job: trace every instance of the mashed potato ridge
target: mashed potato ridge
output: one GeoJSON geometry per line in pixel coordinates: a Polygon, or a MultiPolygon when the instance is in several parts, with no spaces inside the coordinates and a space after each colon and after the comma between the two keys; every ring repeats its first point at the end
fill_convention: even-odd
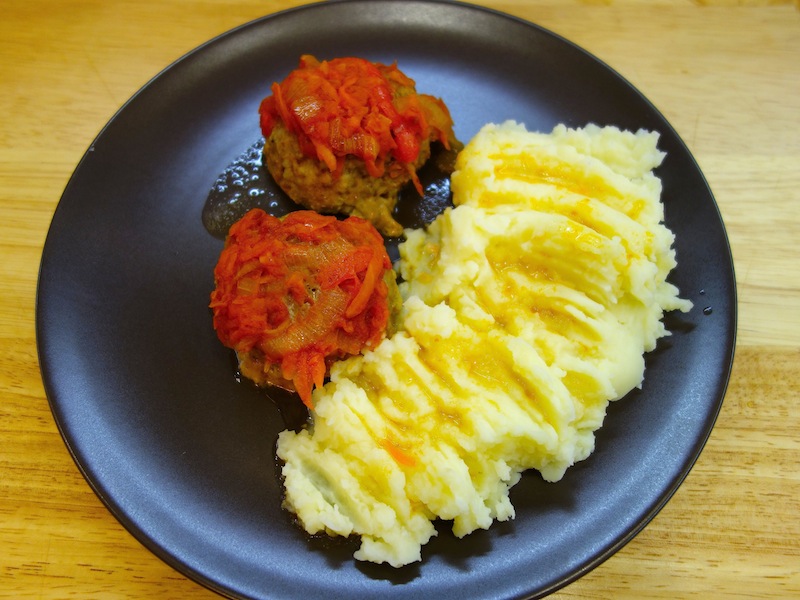
{"type": "Polygon", "coordinates": [[[425,230],[409,231],[400,251],[403,303],[400,331],[371,351],[333,365],[330,382],[314,393],[315,411],[310,429],[280,434],[277,453],[284,461],[285,503],[309,533],[361,536],[357,559],[401,566],[421,559],[421,548],[435,533],[433,519],[452,520],[454,535],[461,536],[515,516],[508,492],[526,469],[537,469],[547,481],[558,481],[569,466],[589,456],[608,404],[643,383],[644,355],[667,333],[661,320],[664,311],[692,308],[665,279],[675,264],[672,233],[663,225],[660,181],[651,173],[664,157],[657,149],[657,134],[591,126],[575,130],[559,126],[550,134],[529,133],[522,125],[510,122],[485,126],[460,154],[452,180],[455,208],[447,210],[425,230]]]}

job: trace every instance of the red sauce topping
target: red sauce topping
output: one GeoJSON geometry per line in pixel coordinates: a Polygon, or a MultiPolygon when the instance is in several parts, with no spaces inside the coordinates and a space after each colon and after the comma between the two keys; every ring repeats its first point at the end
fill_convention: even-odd
{"type": "Polygon", "coordinates": [[[247,353],[255,349],[263,353],[265,365],[279,365],[284,378],[292,382],[304,403],[311,408],[311,390],[322,385],[329,361],[359,353],[363,347],[374,347],[382,338],[389,321],[388,287],[383,277],[392,267],[381,236],[369,222],[355,216],[342,221],[310,211],[295,211],[280,220],[259,209],[253,209],[232,226],[215,270],[216,287],[211,296],[214,327],[221,342],[239,353],[247,353]]]}
{"type": "Polygon", "coordinates": [[[259,109],[263,136],[268,137],[278,121],[282,121],[289,131],[297,136],[302,151],[305,155],[323,161],[336,176],[341,173],[346,155],[353,156],[363,160],[369,175],[381,178],[388,158],[392,158],[409,166],[414,182],[418,183],[412,165],[417,159],[422,141],[428,139],[441,141],[447,148],[452,130],[452,121],[445,105],[435,97],[415,94],[413,81],[402,73],[395,64],[388,66],[358,58],[342,58],[320,62],[312,56],[306,55],[301,58],[299,68],[291,72],[283,82],[272,84],[272,95],[263,100],[259,109]]]}

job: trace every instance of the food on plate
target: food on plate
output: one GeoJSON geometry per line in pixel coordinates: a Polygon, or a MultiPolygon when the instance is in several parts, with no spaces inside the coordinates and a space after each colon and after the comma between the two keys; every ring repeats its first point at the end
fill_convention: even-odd
{"type": "Polygon", "coordinates": [[[546,481],[558,481],[569,466],[590,456],[608,404],[643,383],[644,353],[654,348],[658,339],[668,334],[661,320],[664,311],[691,309],[666,277],[676,265],[672,233],[664,226],[660,181],[652,172],[663,159],[656,132],[625,132],[613,127],[556,128],[549,134],[529,132],[521,125],[510,122],[484,127],[459,155],[452,181],[455,208],[448,209],[425,230],[410,231],[401,249],[402,305],[399,330],[371,350],[332,365],[329,382],[314,391],[313,423],[306,429],[280,433],[277,451],[284,463],[285,503],[308,532],[361,537],[356,559],[401,566],[421,559],[421,546],[436,534],[432,520],[451,520],[456,537],[515,516],[509,493],[526,469],[537,469],[546,481]]]}
{"type": "Polygon", "coordinates": [[[392,306],[399,301],[395,276],[381,236],[369,222],[357,217],[342,220],[310,211],[296,211],[280,219],[254,208],[231,227],[214,273],[216,287],[210,296],[214,327],[222,344],[237,351],[241,374],[260,385],[273,385],[297,391],[304,403],[310,408],[312,387],[321,386],[332,361],[360,353],[363,349],[375,347],[389,330],[392,306]]]}
{"type": "Polygon", "coordinates": [[[352,57],[322,61],[305,54],[301,59],[299,67],[290,73],[283,82],[272,84],[272,94],[264,99],[259,107],[261,128],[265,139],[263,154],[266,167],[279,186],[298,204],[321,213],[344,213],[362,217],[370,221],[386,236],[402,235],[402,226],[391,217],[400,189],[411,180],[421,195],[423,191],[416,171],[430,158],[432,141],[448,147],[456,142],[449,110],[440,99],[416,92],[414,81],[402,73],[395,64],[386,65],[352,57]]]}

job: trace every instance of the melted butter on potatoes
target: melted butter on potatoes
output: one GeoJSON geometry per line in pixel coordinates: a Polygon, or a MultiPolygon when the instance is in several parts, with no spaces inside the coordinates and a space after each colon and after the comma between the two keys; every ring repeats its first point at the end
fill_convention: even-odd
{"type": "Polygon", "coordinates": [[[508,492],[526,469],[537,469],[547,481],[558,481],[570,465],[587,457],[594,449],[594,432],[602,425],[607,404],[642,384],[644,356],[666,332],[661,320],[664,311],[691,307],[665,279],[675,264],[671,232],[664,227],[659,181],[651,172],[664,157],[656,148],[657,134],[596,127],[572,130],[559,126],[549,135],[527,132],[520,124],[487,125],[460,154],[452,180],[455,208],[447,210],[427,230],[409,231],[401,250],[403,308],[399,332],[368,353],[333,365],[330,383],[314,392],[315,411],[310,429],[280,435],[277,453],[285,462],[286,503],[308,532],[360,536],[362,544],[355,558],[401,566],[421,559],[421,548],[435,533],[433,519],[451,520],[457,537],[515,516],[508,492]]]}

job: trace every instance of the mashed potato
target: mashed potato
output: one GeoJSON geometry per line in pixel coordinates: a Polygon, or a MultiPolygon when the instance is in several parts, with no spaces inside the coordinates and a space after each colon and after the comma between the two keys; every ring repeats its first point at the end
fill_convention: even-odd
{"type": "Polygon", "coordinates": [[[452,520],[454,534],[459,537],[515,516],[508,492],[526,469],[537,469],[547,481],[558,481],[570,465],[589,456],[594,447],[594,432],[602,425],[607,404],[642,384],[644,356],[666,332],[661,321],[663,311],[692,307],[665,278],[675,265],[672,233],[664,227],[659,180],[651,173],[664,157],[656,148],[658,134],[589,126],[575,131],[559,125],[550,135],[528,132],[520,125],[512,122],[484,127],[460,154],[452,180],[455,207],[442,214],[427,230],[409,231],[401,250],[402,329],[370,352],[334,365],[329,383],[315,392],[313,424],[307,431],[281,433],[277,453],[284,461],[285,503],[309,533],[362,537],[356,559],[401,566],[421,559],[421,548],[435,533],[433,519],[452,520]]]}

